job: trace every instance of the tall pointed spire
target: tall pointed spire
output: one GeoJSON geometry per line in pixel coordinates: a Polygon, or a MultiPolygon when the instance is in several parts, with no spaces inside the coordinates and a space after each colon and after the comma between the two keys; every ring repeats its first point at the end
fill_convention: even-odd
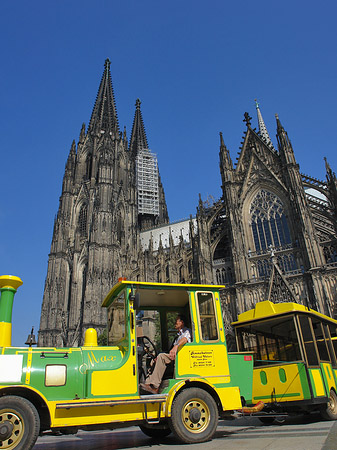
{"type": "Polygon", "coordinates": [[[264,140],[267,144],[273,147],[273,145],[268,132],[261,113],[259,106],[259,104],[255,98],[255,103],[256,107],[258,120],[259,130],[260,135],[264,140]]]}
{"type": "Polygon", "coordinates": [[[119,134],[119,129],[118,120],[110,71],[110,60],[106,58],[105,67],[99,88],[95,104],[93,110],[88,129],[89,132],[99,131],[109,132],[113,133],[117,137],[119,134]]]}
{"type": "Polygon", "coordinates": [[[144,125],[141,110],[140,108],[141,102],[138,98],[135,105],[136,109],[133,124],[130,142],[129,149],[137,154],[137,150],[148,149],[148,144],[144,125]]]}

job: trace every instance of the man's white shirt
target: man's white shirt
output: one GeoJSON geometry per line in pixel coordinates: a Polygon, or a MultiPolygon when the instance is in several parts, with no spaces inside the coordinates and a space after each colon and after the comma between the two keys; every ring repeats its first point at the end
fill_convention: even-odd
{"type": "Polygon", "coordinates": [[[173,344],[174,345],[178,345],[182,338],[185,337],[187,340],[187,342],[191,342],[191,331],[189,328],[185,327],[179,331],[177,336],[173,344]]]}

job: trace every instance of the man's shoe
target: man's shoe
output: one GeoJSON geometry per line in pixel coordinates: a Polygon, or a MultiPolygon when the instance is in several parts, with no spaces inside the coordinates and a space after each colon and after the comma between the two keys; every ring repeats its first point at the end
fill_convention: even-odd
{"type": "Polygon", "coordinates": [[[142,390],[148,393],[154,394],[158,394],[159,388],[152,387],[154,386],[150,384],[140,383],[140,385],[139,385],[142,390]]]}

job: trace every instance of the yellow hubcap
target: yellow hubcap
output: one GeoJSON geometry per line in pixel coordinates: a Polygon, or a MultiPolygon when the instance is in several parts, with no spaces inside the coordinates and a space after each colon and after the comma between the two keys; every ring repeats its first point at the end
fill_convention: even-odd
{"type": "Polygon", "coordinates": [[[0,410],[0,450],[4,449],[8,450],[13,449],[17,446],[23,437],[24,427],[21,417],[16,413],[12,411],[8,410],[0,410]]]}
{"type": "Polygon", "coordinates": [[[209,409],[206,403],[199,399],[192,399],[186,402],[182,410],[182,421],[184,425],[187,430],[193,433],[200,433],[206,429],[210,421],[210,414],[209,409]]]}

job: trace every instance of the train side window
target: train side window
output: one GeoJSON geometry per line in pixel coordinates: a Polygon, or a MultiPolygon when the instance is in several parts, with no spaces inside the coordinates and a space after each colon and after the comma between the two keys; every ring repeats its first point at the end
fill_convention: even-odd
{"type": "Polygon", "coordinates": [[[218,329],[215,311],[214,300],[212,292],[199,292],[197,295],[200,323],[201,333],[201,337],[202,341],[217,341],[219,338],[218,333],[218,329]]]}
{"type": "Polygon", "coordinates": [[[321,361],[327,362],[331,362],[326,340],[323,331],[322,324],[317,318],[313,317],[311,319],[317,345],[318,353],[321,361]]]}
{"type": "Polygon", "coordinates": [[[281,361],[287,362],[303,360],[299,348],[299,343],[293,316],[286,318],[265,320],[259,323],[255,323],[244,327],[237,327],[236,330],[238,341],[239,351],[254,351],[254,366],[278,363],[281,361]]]}
{"type": "Polygon", "coordinates": [[[324,323],[323,326],[324,333],[328,347],[330,355],[331,361],[333,367],[336,368],[336,356],[332,341],[329,329],[329,325],[328,323],[324,323]]]}
{"type": "Polygon", "coordinates": [[[337,363],[336,359],[337,353],[337,329],[336,325],[330,324],[326,325],[329,329],[331,340],[331,344],[333,348],[335,357],[335,361],[334,366],[337,367],[337,363]]]}
{"type": "Polygon", "coordinates": [[[252,332],[251,332],[250,328],[244,328],[238,327],[236,330],[237,341],[238,349],[239,352],[244,352],[249,351],[254,352],[254,364],[256,360],[261,360],[261,357],[257,343],[257,335],[252,332]]]}
{"type": "Polygon", "coordinates": [[[299,315],[301,316],[298,317],[301,329],[303,339],[304,347],[309,367],[310,366],[318,366],[319,364],[315,343],[315,339],[312,333],[311,325],[308,317],[299,315]]]}

